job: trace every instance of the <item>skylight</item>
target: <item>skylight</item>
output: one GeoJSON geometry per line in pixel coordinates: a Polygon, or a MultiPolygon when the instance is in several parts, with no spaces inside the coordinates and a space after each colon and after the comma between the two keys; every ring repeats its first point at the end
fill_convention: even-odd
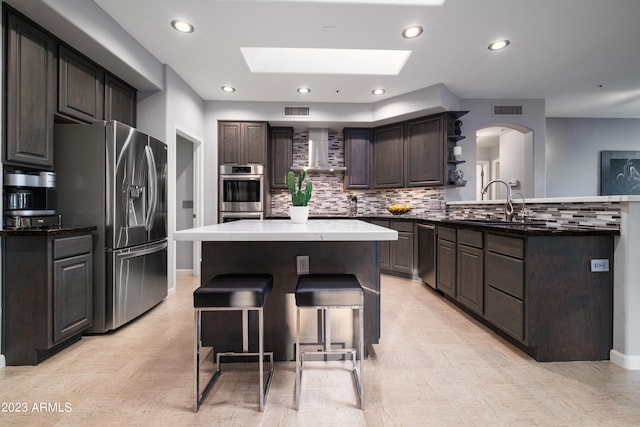
{"type": "Polygon", "coordinates": [[[358,49],[326,49],[304,48],[275,48],[241,47],[241,52],[251,72],[256,73],[285,73],[308,74],[345,74],[368,75],[398,75],[401,71],[412,52],[408,50],[380,50],[358,49]]]}

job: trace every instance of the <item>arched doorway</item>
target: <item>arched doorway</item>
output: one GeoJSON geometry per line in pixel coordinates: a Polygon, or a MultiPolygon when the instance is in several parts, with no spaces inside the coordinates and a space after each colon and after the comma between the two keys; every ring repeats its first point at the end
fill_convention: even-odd
{"type": "Polygon", "coordinates": [[[521,126],[510,124],[501,124],[481,129],[476,132],[476,200],[488,200],[505,199],[507,190],[502,186],[492,186],[485,195],[481,195],[482,188],[493,179],[500,179],[508,182],[512,192],[522,193],[526,197],[534,197],[533,130],[521,126]]]}

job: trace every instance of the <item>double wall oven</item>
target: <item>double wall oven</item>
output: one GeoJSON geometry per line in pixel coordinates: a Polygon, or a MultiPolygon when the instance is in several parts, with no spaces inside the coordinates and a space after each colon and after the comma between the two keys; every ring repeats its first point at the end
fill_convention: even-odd
{"type": "Polygon", "coordinates": [[[253,165],[221,165],[219,172],[219,222],[228,222],[243,219],[263,219],[265,194],[264,169],[263,165],[251,164],[253,165]]]}

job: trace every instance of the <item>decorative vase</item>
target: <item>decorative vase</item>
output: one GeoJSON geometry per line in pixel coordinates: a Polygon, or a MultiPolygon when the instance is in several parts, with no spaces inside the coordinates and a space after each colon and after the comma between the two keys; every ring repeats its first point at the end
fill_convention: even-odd
{"type": "Polygon", "coordinates": [[[309,214],[309,206],[290,206],[289,213],[290,218],[293,223],[298,224],[303,224],[307,222],[309,214]]]}

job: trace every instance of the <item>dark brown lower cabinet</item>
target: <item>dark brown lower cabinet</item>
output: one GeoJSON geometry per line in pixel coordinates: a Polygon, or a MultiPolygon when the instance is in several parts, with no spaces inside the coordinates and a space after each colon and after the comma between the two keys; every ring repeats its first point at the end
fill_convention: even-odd
{"type": "Polygon", "coordinates": [[[436,288],[445,294],[453,298],[456,298],[456,261],[457,257],[456,240],[456,228],[437,226],[437,259],[436,278],[437,283],[436,288]]]}
{"type": "Polygon", "coordinates": [[[381,272],[402,277],[415,278],[414,257],[414,221],[374,220],[371,223],[384,227],[393,229],[398,232],[398,239],[394,241],[384,241],[379,243],[380,253],[380,266],[381,272]]]}
{"type": "Polygon", "coordinates": [[[484,267],[484,253],[482,248],[465,245],[459,242],[457,248],[457,297],[458,301],[477,313],[482,314],[483,310],[484,290],[484,279],[483,275],[484,267]]]}
{"type": "Polygon", "coordinates": [[[612,347],[613,249],[613,234],[590,232],[580,233],[500,233],[484,228],[478,229],[463,227],[438,227],[437,289],[509,339],[538,361],[607,360],[612,347]],[[591,260],[609,260],[609,271],[591,271],[591,260]]]}
{"type": "Polygon", "coordinates": [[[390,221],[390,227],[398,232],[398,241],[391,241],[390,247],[391,269],[395,272],[404,274],[408,277],[412,277],[414,273],[414,234],[413,229],[414,225],[413,221],[390,221]]]}
{"type": "Polygon", "coordinates": [[[81,332],[93,324],[93,235],[89,232],[67,234],[52,236],[44,232],[27,235],[3,235],[3,347],[7,365],[35,365],[60,349],[79,339],[81,332]]]}

